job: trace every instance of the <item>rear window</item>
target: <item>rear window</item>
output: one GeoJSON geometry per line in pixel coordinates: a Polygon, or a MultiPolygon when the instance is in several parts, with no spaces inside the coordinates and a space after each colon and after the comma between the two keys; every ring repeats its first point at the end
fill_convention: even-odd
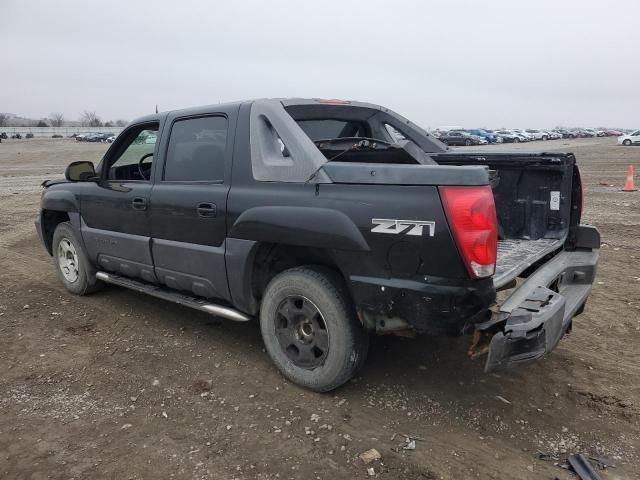
{"type": "Polygon", "coordinates": [[[362,137],[366,136],[364,126],[361,122],[344,120],[325,119],[319,120],[300,120],[296,122],[312,141],[350,137],[362,137]]]}

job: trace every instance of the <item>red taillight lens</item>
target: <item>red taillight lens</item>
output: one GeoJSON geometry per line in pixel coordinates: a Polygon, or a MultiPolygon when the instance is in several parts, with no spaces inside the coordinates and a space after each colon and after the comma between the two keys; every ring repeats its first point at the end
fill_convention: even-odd
{"type": "Polygon", "coordinates": [[[449,186],[439,188],[447,218],[468,271],[472,278],[485,278],[494,274],[497,256],[497,222],[494,198],[490,186],[467,187],[449,186]]]}

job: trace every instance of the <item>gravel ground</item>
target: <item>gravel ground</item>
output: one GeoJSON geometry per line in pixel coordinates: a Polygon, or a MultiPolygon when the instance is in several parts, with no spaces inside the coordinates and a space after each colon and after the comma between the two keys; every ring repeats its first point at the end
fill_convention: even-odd
{"type": "Polygon", "coordinates": [[[313,394],[285,381],[273,367],[263,348],[257,325],[220,322],[210,316],[115,287],[85,298],[68,295],[54,274],[52,262],[39,243],[33,227],[42,179],[60,176],[68,162],[81,159],[98,161],[107,146],[103,144],[86,144],[65,140],[2,141],[0,148],[0,365],[0,479],[69,479],[98,478],[131,479],[345,479],[374,477],[388,479],[562,479],[577,478],[560,467],[570,451],[605,457],[616,466],[600,473],[604,479],[640,478],[640,193],[620,193],[629,162],[640,167],[640,148],[616,147],[614,139],[578,139],[485,147],[481,149],[571,151],[577,155],[586,186],[584,221],[596,224],[602,232],[601,262],[596,284],[585,313],[574,322],[574,330],[549,357],[526,368],[485,376],[481,363],[465,358],[469,338],[374,338],[366,366],[359,377],[332,394],[313,394]],[[382,456],[367,465],[357,456],[374,447],[382,456]],[[407,449],[406,435],[415,440],[415,449],[407,449]]]}

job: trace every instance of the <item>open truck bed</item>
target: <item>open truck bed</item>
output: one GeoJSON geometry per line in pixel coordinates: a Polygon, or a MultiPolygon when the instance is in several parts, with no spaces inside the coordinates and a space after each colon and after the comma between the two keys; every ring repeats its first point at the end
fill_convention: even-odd
{"type": "Polygon", "coordinates": [[[576,182],[574,176],[575,157],[571,154],[559,153],[525,154],[495,154],[459,153],[455,152],[433,156],[440,165],[485,165],[489,170],[492,189],[495,201],[499,227],[498,255],[493,283],[498,290],[513,284],[514,280],[543,258],[559,252],[567,239],[572,218],[579,207],[578,195],[573,195],[576,182]]]}

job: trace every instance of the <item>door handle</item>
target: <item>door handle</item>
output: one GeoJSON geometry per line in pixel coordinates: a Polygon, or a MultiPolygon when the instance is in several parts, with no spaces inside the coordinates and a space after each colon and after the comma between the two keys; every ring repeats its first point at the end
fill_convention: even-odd
{"type": "Polygon", "coordinates": [[[135,197],[132,201],[132,208],[136,210],[146,210],[147,206],[147,202],[145,198],[141,197],[135,197]]]}
{"type": "Polygon", "coordinates": [[[212,218],[216,217],[217,213],[217,209],[215,204],[211,203],[199,203],[196,208],[198,216],[206,218],[212,218]]]}

